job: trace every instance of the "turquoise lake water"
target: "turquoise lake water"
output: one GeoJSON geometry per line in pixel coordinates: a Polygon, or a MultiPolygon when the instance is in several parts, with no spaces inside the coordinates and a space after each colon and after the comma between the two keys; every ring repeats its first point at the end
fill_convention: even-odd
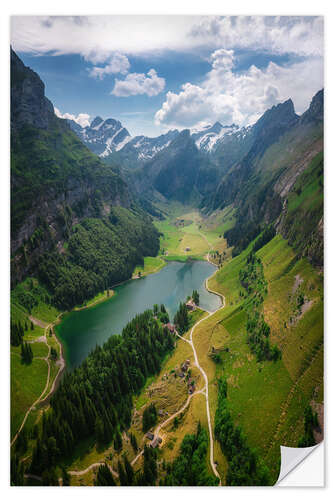
{"type": "Polygon", "coordinates": [[[56,328],[57,333],[63,344],[67,367],[70,369],[80,364],[97,344],[102,345],[112,334],[120,334],[123,328],[136,314],[140,313],[156,304],[164,304],[172,321],[181,301],[185,300],[195,289],[199,291],[200,299],[200,306],[209,311],[213,311],[219,308],[221,304],[220,298],[216,295],[208,292],[205,287],[205,280],[214,273],[216,267],[205,261],[193,261],[185,263],[177,262],[170,262],[159,272],[140,279],[132,280],[116,287],[116,295],[109,300],[91,308],[67,314],[62,321],[56,328]]]}

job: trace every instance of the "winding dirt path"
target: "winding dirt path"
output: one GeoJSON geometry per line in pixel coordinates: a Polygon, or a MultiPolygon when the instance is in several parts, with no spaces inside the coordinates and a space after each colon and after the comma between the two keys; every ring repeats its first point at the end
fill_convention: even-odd
{"type": "Polygon", "coordinates": [[[50,379],[51,365],[50,360],[51,346],[47,342],[47,333],[48,329],[54,326],[61,315],[61,313],[55,320],[47,325],[43,322],[31,316],[28,318],[36,325],[44,327],[44,336],[39,338],[41,339],[43,338],[46,343],[48,347],[48,353],[47,357],[41,357],[35,359],[44,359],[48,366],[48,371],[46,383],[44,389],[40,395],[29,408],[26,412],[22,422],[19,428],[11,442],[10,446],[12,446],[16,441],[19,435],[22,430],[29,415],[38,403],[44,402],[47,398],[51,397],[54,390],[56,381],[59,377],[65,367],[65,362],[63,357],[62,348],[61,344],[55,335],[53,336],[60,347],[60,353],[59,357],[60,363],[60,368],[56,375],[55,379],[51,388],[47,395],[44,397],[49,385],[50,379]]]}
{"type": "MultiPolygon", "coordinates": [[[[205,311],[209,314],[197,322],[192,328],[190,332],[190,340],[183,338],[176,330],[176,335],[183,341],[188,343],[192,348],[196,365],[202,374],[205,382],[204,388],[191,394],[182,408],[172,415],[166,420],[157,426],[154,432],[155,438],[158,438],[161,428],[165,426],[177,416],[185,410],[189,404],[193,396],[197,394],[204,394],[206,401],[206,408],[210,442],[210,463],[214,474],[219,480],[219,485],[221,485],[221,478],[217,470],[214,460],[214,443],[209,404],[209,384],[207,375],[201,366],[199,362],[195,346],[193,340],[193,334],[197,326],[201,323],[205,321],[219,310],[225,307],[225,297],[221,294],[209,288],[208,284],[208,280],[214,276],[218,270],[219,267],[209,261],[209,252],[206,257],[207,261],[216,266],[217,268],[211,277],[206,279],[205,284],[207,290],[221,297],[221,307],[214,311],[205,311]]],[[[132,460],[131,465],[135,463],[143,453],[143,450],[132,460]]],[[[207,243],[211,246],[207,239],[207,243]]]]}
{"type": "Polygon", "coordinates": [[[78,476],[83,475],[90,471],[90,470],[105,464],[107,465],[111,473],[117,478],[119,477],[119,475],[108,463],[103,461],[104,462],[97,462],[92,464],[85,469],[80,471],[68,471],[68,475],[69,474],[73,476],[78,476]]]}

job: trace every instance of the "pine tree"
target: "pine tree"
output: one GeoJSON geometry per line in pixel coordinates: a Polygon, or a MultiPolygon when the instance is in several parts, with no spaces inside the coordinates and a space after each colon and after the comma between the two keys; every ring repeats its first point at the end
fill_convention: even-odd
{"type": "Polygon", "coordinates": [[[130,441],[134,451],[137,452],[138,448],[137,441],[135,436],[132,432],[130,435],[130,441]]]}
{"type": "Polygon", "coordinates": [[[65,486],[70,486],[70,476],[67,471],[63,466],[62,469],[62,485],[65,486]]]}
{"type": "Polygon", "coordinates": [[[58,486],[59,484],[59,482],[54,468],[49,468],[51,469],[45,469],[43,473],[42,474],[42,485],[45,486],[58,486]]]}
{"type": "Polygon", "coordinates": [[[126,455],[125,454],[124,461],[124,466],[127,477],[127,481],[128,485],[133,485],[134,481],[134,472],[132,467],[126,455]]]}
{"type": "Polygon", "coordinates": [[[26,427],[23,427],[17,438],[16,445],[17,450],[18,450],[22,453],[23,453],[27,450],[28,444],[28,438],[27,434],[26,427]]]}
{"type": "Polygon", "coordinates": [[[10,465],[10,484],[13,486],[23,486],[24,484],[24,466],[22,462],[20,462],[18,455],[14,454],[13,454],[11,458],[10,465]]]}
{"type": "Polygon", "coordinates": [[[97,486],[116,486],[113,476],[109,468],[106,464],[102,464],[104,465],[100,465],[97,471],[97,475],[94,484],[97,486]]]}
{"type": "Polygon", "coordinates": [[[197,290],[193,290],[192,295],[193,302],[197,305],[199,305],[199,294],[197,290]]]}
{"type": "Polygon", "coordinates": [[[117,429],[114,440],[114,447],[116,451],[120,451],[122,448],[122,438],[120,433],[118,429],[117,429]]]}
{"type": "Polygon", "coordinates": [[[127,475],[120,461],[118,461],[118,469],[120,484],[123,486],[127,486],[128,484],[128,480],[127,475]]]}

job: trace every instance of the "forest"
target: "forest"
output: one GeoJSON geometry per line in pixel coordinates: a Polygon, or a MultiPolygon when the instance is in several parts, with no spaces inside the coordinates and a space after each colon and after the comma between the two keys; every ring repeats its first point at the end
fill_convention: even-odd
{"type": "Polygon", "coordinates": [[[167,329],[163,329],[159,321],[154,319],[152,310],[147,310],[127,324],[120,335],[111,336],[103,346],[98,346],[85,360],[80,367],[71,372],[66,373],[58,389],[50,401],[50,411],[43,413],[41,425],[35,428],[33,438],[35,442],[29,469],[31,473],[41,475],[47,481],[53,481],[55,468],[61,460],[69,456],[77,444],[89,436],[95,435],[98,442],[105,445],[113,442],[116,450],[120,451],[122,447],[121,432],[130,426],[132,414],[132,397],[139,392],[148,377],[159,372],[165,355],[174,349],[174,341],[167,329]]]}
{"type": "Polygon", "coordinates": [[[87,218],[73,227],[65,250],[62,254],[54,250],[43,254],[40,258],[39,265],[36,273],[42,286],[46,289],[41,298],[35,295],[41,295],[41,291],[32,286],[28,291],[21,283],[13,291],[14,300],[23,306],[30,312],[33,306],[41,299],[52,304],[59,309],[63,310],[70,309],[93,297],[99,292],[111,287],[115,284],[130,278],[135,266],[143,263],[144,255],[156,255],[159,248],[158,233],[147,216],[138,209],[127,210],[121,207],[114,207],[107,218],[100,219],[94,218],[87,218]]]}

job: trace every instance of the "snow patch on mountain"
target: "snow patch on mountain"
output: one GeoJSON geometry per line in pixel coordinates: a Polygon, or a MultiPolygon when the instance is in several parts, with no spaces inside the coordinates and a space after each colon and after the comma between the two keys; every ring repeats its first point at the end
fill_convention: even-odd
{"type": "Polygon", "coordinates": [[[218,121],[214,125],[206,124],[199,128],[194,128],[190,129],[190,133],[192,137],[195,141],[196,146],[200,151],[204,151],[210,153],[216,149],[217,145],[223,137],[227,134],[233,134],[237,129],[238,131],[238,126],[233,124],[228,126],[221,125],[218,121]]]}

